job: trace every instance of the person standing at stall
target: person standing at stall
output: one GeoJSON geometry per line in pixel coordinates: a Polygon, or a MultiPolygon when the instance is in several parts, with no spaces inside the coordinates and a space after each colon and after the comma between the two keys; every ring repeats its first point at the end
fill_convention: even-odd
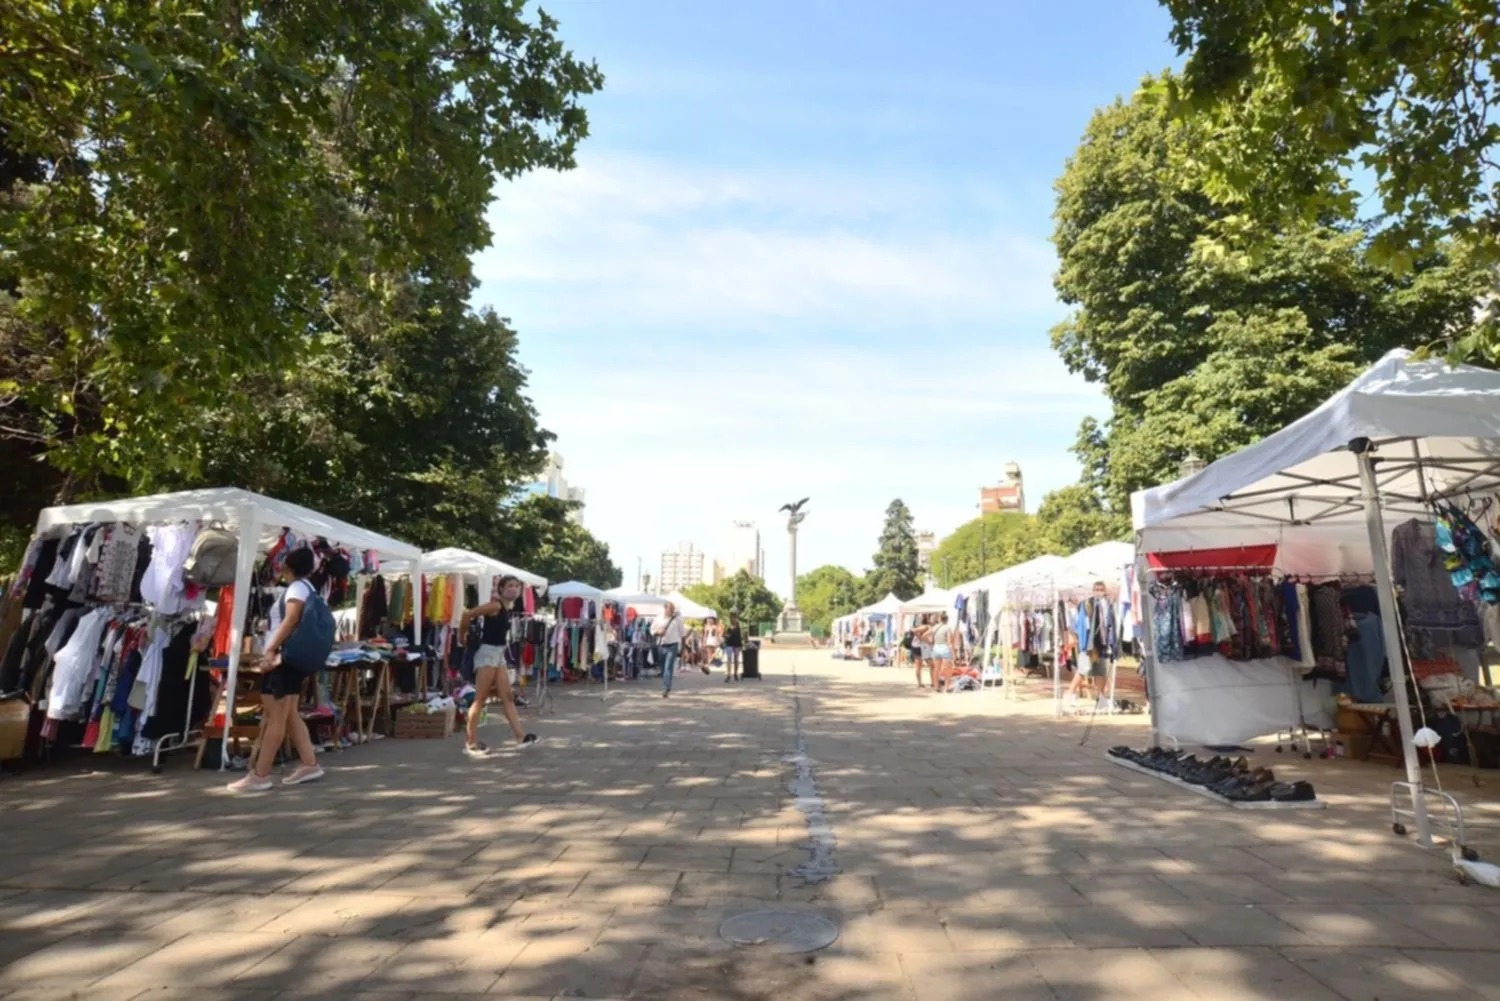
{"type": "Polygon", "coordinates": [[[725,661],[726,675],[725,684],[738,680],[741,666],[741,652],[744,648],[744,633],[738,612],[731,612],[729,625],[725,631],[722,639],[725,661]]]}
{"type": "Polygon", "coordinates": [[[294,786],[324,778],[307,725],[299,710],[304,679],[323,669],[333,644],[333,618],[312,579],[317,560],[311,549],[299,548],[288,554],[285,565],[293,579],[277,604],[281,621],[263,650],[263,662],[271,668],[262,675],[262,722],[257,751],[245,776],[227,786],[232,793],[265,793],[275,786],[271,777],[276,758],[289,734],[300,764],[281,784],[294,786]]]}
{"type": "Polygon", "coordinates": [[[669,601],[664,607],[663,614],[652,623],[651,631],[657,640],[657,655],[662,672],[663,698],[668,698],[672,690],[676,663],[680,657],[684,634],[683,620],[675,605],[669,601]]]}
{"type": "Polygon", "coordinates": [[[507,663],[507,653],[512,615],[522,610],[519,604],[523,586],[518,578],[508,575],[499,580],[491,601],[464,611],[460,623],[460,635],[465,634],[471,620],[483,617],[481,643],[474,657],[474,700],[467,715],[465,752],[472,756],[485,756],[491,749],[478,739],[477,729],[487,701],[492,697],[498,698],[517,745],[525,749],[538,743],[538,735],[525,732],[518,715],[507,663]]]}

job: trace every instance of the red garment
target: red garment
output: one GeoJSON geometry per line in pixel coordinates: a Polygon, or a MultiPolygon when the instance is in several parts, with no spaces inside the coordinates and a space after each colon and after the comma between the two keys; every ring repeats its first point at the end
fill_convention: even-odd
{"type": "Polygon", "coordinates": [[[534,616],[536,609],[536,593],[534,588],[528,585],[523,589],[523,607],[527,616],[534,616]]]}
{"type": "Polygon", "coordinates": [[[212,657],[216,659],[229,656],[233,619],[234,589],[233,584],[222,588],[219,594],[212,645],[212,657]]]}
{"type": "Polygon", "coordinates": [[[569,597],[563,599],[560,604],[560,615],[563,620],[577,620],[583,618],[584,606],[584,599],[579,597],[569,597]]]}

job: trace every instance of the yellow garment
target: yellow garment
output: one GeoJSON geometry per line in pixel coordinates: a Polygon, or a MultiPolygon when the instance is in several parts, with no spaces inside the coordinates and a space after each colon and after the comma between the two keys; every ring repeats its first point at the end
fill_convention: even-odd
{"type": "Polygon", "coordinates": [[[111,708],[105,707],[101,713],[99,724],[98,735],[94,749],[94,753],[101,754],[110,752],[113,748],[112,737],[115,722],[115,718],[111,708]]]}

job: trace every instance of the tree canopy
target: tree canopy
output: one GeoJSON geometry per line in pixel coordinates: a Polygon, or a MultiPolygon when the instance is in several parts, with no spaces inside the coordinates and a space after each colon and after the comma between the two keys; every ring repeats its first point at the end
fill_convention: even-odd
{"type": "Polygon", "coordinates": [[[204,485],[244,485],[308,504],[424,546],[460,544],[539,569],[568,567],[567,547],[596,583],[619,580],[605,550],[559,508],[504,504],[519,484],[540,468],[550,436],[538,426],[516,355],[516,335],[501,317],[471,310],[471,256],[491,239],[485,217],[496,183],[535,169],[569,169],[589,123],[579,102],[603,83],[599,70],[565,48],[555,21],[518,0],[456,4],[411,0],[378,4],[41,3],[0,4],[0,292],[0,463],[30,473],[0,488],[0,544],[25,531],[42,502],[204,485]]]}
{"type": "MultiPolygon", "coordinates": [[[[1371,240],[1374,257],[1401,272],[1454,243],[1482,267],[1500,264],[1500,62],[1500,8],[1491,0],[1449,0],[1445,2],[1334,4],[1312,0],[1161,0],[1174,19],[1173,41],[1187,57],[1180,79],[1166,81],[1177,108],[1203,139],[1194,156],[1211,169],[1207,191],[1247,221],[1239,236],[1262,237],[1290,224],[1314,225],[1329,218],[1353,219],[1363,194],[1352,181],[1359,171],[1373,177],[1379,208],[1371,240]]],[[[1500,362],[1500,317],[1492,310],[1486,323],[1415,331],[1423,335],[1450,335],[1454,353],[1500,362]]]]}
{"type": "Polygon", "coordinates": [[[1048,542],[1041,520],[1033,516],[1017,512],[987,513],[962,525],[940,542],[931,557],[932,570],[940,586],[947,587],[967,582],[1046,553],[1048,542]]]}
{"type": "Polygon", "coordinates": [[[1085,485],[1096,489],[1109,512],[1126,513],[1130,491],[1176,478],[1179,463],[1192,451],[1207,461],[1248,444],[1302,416],[1391,346],[1420,345],[1465,322],[1487,275],[1467,261],[1432,253],[1401,274],[1372,262],[1365,251],[1365,234],[1345,219],[1268,231],[1256,254],[1228,253],[1215,238],[1244,223],[1211,197],[1211,178],[1196,153],[1210,138],[1206,122],[1175,119],[1157,82],[1150,80],[1134,98],[1097,111],[1058,182],[1054,240],[1061,260],[1055,288],[1073,313],[1052,331],[1053,343],[1070,369],[1102,384],[1114,411],[1109,424],[1084,423],[1077,450],[1085,468],[1085,485]]]}
{"type": "Polygon", "coordinates": [[[501,528],[491,553],[508,554],[506,558],[554,582],[576,580],[601,589],[619,587],[624,574],[612,561],[608,546],[572,518],[577,503],[545,496],[531,496],[500,509],[501,528]]]}
{"type": "Polygon", "coordinates": [[[808,627],[826,631],[834,619],[861,608],[862,581],[842,566],[826,565],[798,577],[797,601],[808,627]]]}
{"type": "Polygon", "coordinates": [[[888,505],[877,551],[873,557],[874,567],[864,578],[864,603],[872,603],[885,597],[887,593],[893,593],[903,600],[914,598],[922,592],[922,575],[912,514],[903,501],[897,498],[888,505]]]}
{"type": "Polygon", "coordinates": [[[1129,514],[1105,509],[1097,492],[1081,483],[1059,488],[1046,495],[1038,507],[1035,518],[1046,545],[1046,551],[1065,556],[1101,542],[1126,539],[1132,534],[1129,514]]]}

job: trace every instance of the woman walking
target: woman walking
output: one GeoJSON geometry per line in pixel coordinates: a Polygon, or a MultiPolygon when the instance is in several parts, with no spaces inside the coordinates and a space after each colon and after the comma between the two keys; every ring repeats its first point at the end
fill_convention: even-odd
{"type": "Polygon", "coordinates": [[[318,762],[308,728],[299,711],[303,682],[309,676],[324,668],[324,663],[301,663],[283,654],[284,647],[302,625],[310,603],[323,601],[311,579],[316,562],[313,551],[302,547],[287,555],[286,566],[293,578],[279,604],[280,622],[264,649],[263,660],[272,668],[262,676],[262,723],[258,749],[245,776],[228,786],[231,793],[262,793],[270,791],[274,785],[271,775],[277,755],[289,735],[300,762],[298,767],[282,781],[282,785],[296,785],[321,779],[325,775],[318,762]]]}
{"type": "Polygon", "coordinates": [[[490,602],[464,611],[460,623],[460,635],[465,634],[472,619],[483,617],[481,643],[474,657],[474,700],[467,715],[465,752],[473,757],[489,754],[490,748],[478,739],[477,729],[487,701],[492,697],[497,698],[518,746],[528,748],[539,742],[537,735],[525,732],[518,717],[506,659],[511,615],[521,609],[517,606],[524,586],[518,578],[508,575],[500,579],[490,602]]]}
{"type": "Polygon", "coordinates": [[[725,684],[739,680],[741,661],[741,652],[744,648],[744,635],[738,612],[731,612],[730,623],[724,633],[722,643],[724,652],[726,672],[725,684]]]}
{"type": "Polygon", "coordinates": [[[954,665],[954,648],[955,644],[954,629],[949,623],[948,612],[942,612],[931,628],[931,651],[934,688],[939,691],[946,691],[954,665]]]}
{"type": "Polygon", "coordinates": [[[703,632],[704,658],[702,668],[704,674],[709,674],[713,662],[718,655],[722,642],[722,632],[721,627],[716,617],[711,616],[705,621],[703,632]]]}

